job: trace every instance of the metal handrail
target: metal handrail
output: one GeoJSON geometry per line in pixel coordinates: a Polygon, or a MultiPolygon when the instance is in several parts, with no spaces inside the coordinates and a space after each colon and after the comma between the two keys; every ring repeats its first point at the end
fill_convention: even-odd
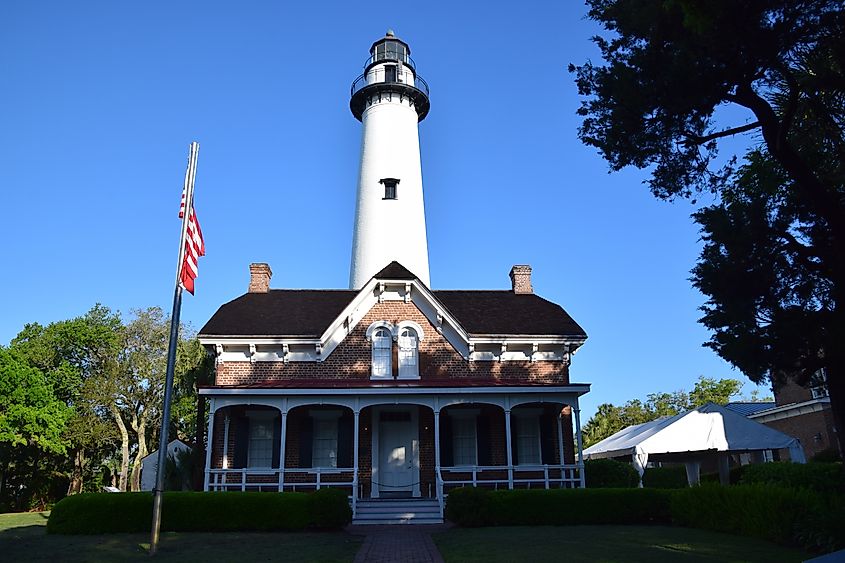
{"type": "Polygon", "coordinates": [[[365,69],[376,62],[389,61],[401,62],[409,67],[413,70],[416,70],[415,63],[413,59],[408,55],[401,56],[397,53],[392,51],[390,52],[386,52],[379,55],[371,55],[365,63],[364,67],[365,69]]]}
{"type": "Polygon", "coordinates": [[[372,84],[367,82],[367,74],[362,74],[356,78],[351,87],[350,95],[353,96],[359,91],[366,87],[371,85],[392,84],[402,84],[406,86],[411,87],[423,93],[429,98],[429,87],[426,81],[421,77],[415,74],[414,75],[414,85],[403,82],[373,82],[372,84]]]}

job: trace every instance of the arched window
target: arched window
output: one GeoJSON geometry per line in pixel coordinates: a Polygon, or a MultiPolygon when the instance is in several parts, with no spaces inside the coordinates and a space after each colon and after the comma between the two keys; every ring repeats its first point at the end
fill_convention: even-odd
{"type": "Polygon", "coordinates": [[[388,378],[392,376],[391,367],[391,358],[392,338],[391,331],[385,327],[380,327],[373,331],[372,336],[372,377],[383,377],[388,378]]]}
{"type": "Polygon", "coordinates": [[[398,341],[399,347],[398,353],[399,371],[399,378],[415,378],[419,377],[418,359],[418,345],[419,341],[417,333],[413,328],[408,327],[404,327],[400,329],[398,341]]]}

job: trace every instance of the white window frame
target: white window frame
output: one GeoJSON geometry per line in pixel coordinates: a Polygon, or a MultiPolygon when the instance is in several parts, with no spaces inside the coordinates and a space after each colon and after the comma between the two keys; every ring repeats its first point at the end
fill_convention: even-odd
{"type": "MultiPolygon", "coordinates": [[[[273,464],[273,452],[274,446],[273,442],[275,431],[275,424],[277,413],[270,411],[247,411],[246,415],[249,420],[249,431],[247,448],[247,468],[272,468],[273,464]],[[269,429],[269,438],[260,438],[261,441],[266,441],[269,445],[269,453],[267,464],[258,464],[258,461],[254,459],[255,454],[253,442],[259,440],[259,438],[254,438],[254,434],[259,427],[269,429]]],[[[263,455],[260,461],[264,461],[263,455]]]]}
{"type": "Polygon", "coordinates": [[[338,467],[338,434],[339,420],[342,415],[342,411],[336,410],[313,410],[308,412],[312,420],[312,468],[333,469],[338,467]],[[333,441],[334,447],[326,457],[329,461],[328,465],[318,463],[318,442],[322,440],[329,441],[333,441]],[[318,430],[322,427],[327,429],[327,437],[321,437],[318,430]]]}
{"type": "Polygon", "coordinates": [[[416,322],[409,320],[403,320],[397,324],[394,330],[395,337],[399,344],[399,348],[397,356],[399,365],[398,374],[398,379],[409,380],[416,380],[420,379],[419,366],[419,356],[420,345],[424,338],[424,332],[422,327],[416,322]],[[407,329],[412,329],[416,334],[416,346],[413,355],[413,366],[407,364],[403,366],[403,351],[401,339],[401,333],[407,329]]]}
{"type": "Polygon", "coordinates": [[[392,346],[395,328],[392,324],[386,321],[376,321],[368,327],[366,334],[367,340],[371,342],[371,379],[376,380],[388,380],[393,378],[392,373],[392,346]],[[377,370],[376,365],[382,365],[387,369],[377,370]],[[385,336],[378,336],[379,331],[384,331],[385,336]],[[386,357],[383,355],[386,350],[386,357]]]}
{"type": "MultiPolygon", "coordinates": [[[[478,446],[477,442],[478,436],[478,431],[477,426],[480,409],[458,409],[447,412],[452,422],[452,454],[454,467],[469,467],[478,465],[478,446]],[[469,425],[467,427],[472,429],[472,435],[471,442],[473,446],[471,463],[467,463],[465,459],[458,460],[457,434],[456,429],[463,424],[469,425]]],[[[468,439],[469,435],[462,438],[468,439]]]]}
{"type": "Polygon", "coordinates": [[[514,417],[516,430],[513,437],[517,445],[517,459],[513,462],[519,466],[536,466],[542,464],[542,435],[540,425],[540,417],[542,413],[542,409],[523,409],[519,411],[512,411],[512,416],[514,417]],[[522,441],[527,438],[533,438],[532,434],[525,433],[521,432],[521,425],[531,424],[536,433],[537,457],[533,460],[525,459],[526,448],[522,447],[522,441]]]}
{"type": "Polygon", "coordinates": [[[399,327],[398,346],[398,379],[419,379],[419,336],[416,330],[409,326],[399,327]],[[407,337],[403,335],[408,331],[414,335],[407,337]],[[410,340],[414,344],[411,346],[407,345],[410,340]]]}
{"type": "Polygon", "coordinates": [[[829,392],[827,382],[826,369],[821,367],[814,375],[814,379],[818,383],[810,388],[812,399],[821,399],[829,396],[829,392]]]}

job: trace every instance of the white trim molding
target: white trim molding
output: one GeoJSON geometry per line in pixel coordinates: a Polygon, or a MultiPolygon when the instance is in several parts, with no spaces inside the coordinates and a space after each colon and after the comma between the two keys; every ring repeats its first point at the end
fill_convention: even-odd
{"type": "Polygon", "coordinates": [[[793,403],[772,408],[752,414],[747,417],[761,423],[770,422],[821,411],[830,408],[830,398],[827,397],[798,403],[793,403]]]}
{"type": "Polygon", "coordinates": [[[366,338],[368,342],[372,342],[372,334],[379,328],[387,328],[393,337],[396,334],[394,325],[388,321],[383,320],[379,320],[374,322],[367,328],[366,333],[366,338]]]}
{"type": "MultiPolygon", "coordinates": [[[[571,337],[556,335],[469,334],[424,283],[418,280],[390,279],[372,279],[356,294],[350,302],[330,324],[319,338],[305,338],[298,336],[241,335],[237,336],[210,335],[200,334],[198,338],[203,345],[216,347],[218,362],[323,362],[377,303],[388,301],[412,302],[417,308],[465,361],[562,361],[568,364],[570,356],[585,342],[586,337],[571,337]]],[[[374,325],[389,327],[394,335],[398,335],[397,327],[412,325],[422,341],[425,332],[418,323],[407,320],[395,325],[386,321],[378,321],[369,327],[367,337],[371,336],[374,325]]]]}

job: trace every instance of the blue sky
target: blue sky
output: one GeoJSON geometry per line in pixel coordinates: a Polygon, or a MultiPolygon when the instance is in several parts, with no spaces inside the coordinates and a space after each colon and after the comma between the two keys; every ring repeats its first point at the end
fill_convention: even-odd
{"type": "Polygon", "coordinates": [[[430,84],[432,111],[420,127],[432,287],[436,289],[509,288],[508,272],[514,263],[532,264],[535,292],[564,306],[589,334],[588,343],[574,356],[571,380],[594,384],[582,403],[587,416],[602,402],[619,403],[657,391],[691,389],[698,376],[744,378],[702,345],[709,335],[697,322],[704,299],[687,281],[700,248],[690,202],[660,203],[642,184],[645,174],[635,170],[609,174],[605,161],[577,140],[579,97],[566,65],[600,58],[589,38],[599,31],[580,2],[458,3],[241,2],[9,2],[0,4],[0,189],[3,203],[0,343],[8,343],[26,322],[48,322],[81,315],[97,302],[122,311],[155,305],[170,310],[179,232],[177,212],[189,141],[200,142],[195,206],[206,238],[207,256],[201,260],[196,296],[184,299],[183,319],[199,329],[219,305],[246,291],[250,261],[270,262],[275,288],[343,288],[347,286],[361,127],[348,110],[350,84],[360,73],[371,43],[391,28],[410,44],[418,71],[430,84]]]}

